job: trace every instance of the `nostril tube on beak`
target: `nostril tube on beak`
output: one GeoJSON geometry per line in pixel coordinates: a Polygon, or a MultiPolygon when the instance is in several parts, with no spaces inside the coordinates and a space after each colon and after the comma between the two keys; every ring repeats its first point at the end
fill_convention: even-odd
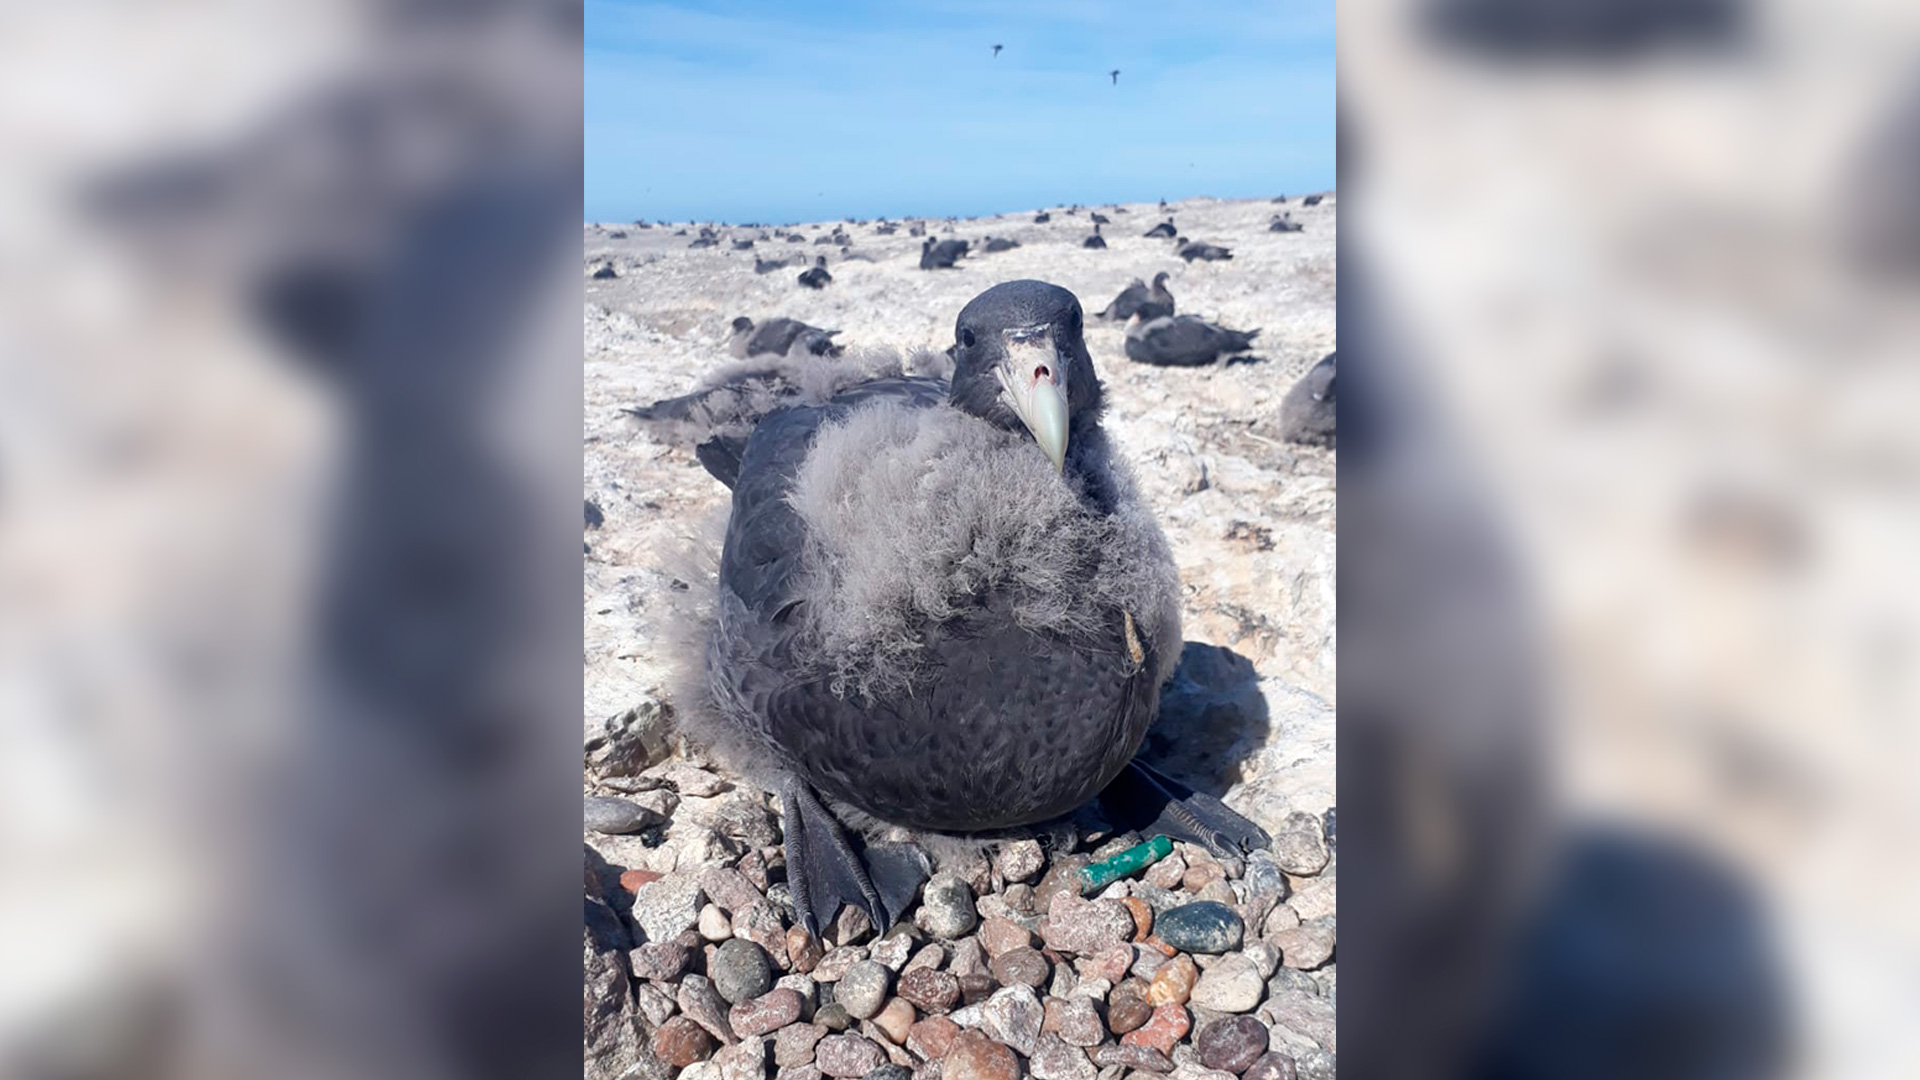
{"type": "Polygon", "coordinates": [[[1051,370],[1045,365],[1038,365],[1034,370],[1033,377],[1036,382],[1051,379],[1051,370]]]}

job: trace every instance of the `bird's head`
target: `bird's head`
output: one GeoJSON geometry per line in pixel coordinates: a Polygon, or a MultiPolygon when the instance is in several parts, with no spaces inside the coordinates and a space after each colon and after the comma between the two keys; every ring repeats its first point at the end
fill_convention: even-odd
{"type": "Polygon", "coordinates": [[[993,286],[965,305],[956,322],[956,350],[950,397],[952,405],[1009,431],[1026,430],[1057,469],[1063,469],[1072,434],[1097,424],[1102,407],[1102,390],[1083,339],[1083,313],[1077,298],[1068,290],[1041,281],[1019,280],[993,286]]]}
{"type": "Polygon", "coordinates": [[[1156,274],[1153,280],[1153,284],[1157,287],[1161,287],[1169,279],[1170,275],[1167,271],[1161,271],[1156,274]]]}
{"type": "Polygon", "coordinates": [[[733,331],[737,333],[747,331],[753,328],[752,320],[746,317],[742,316],[732,320],[731,327],[733,331]]]}

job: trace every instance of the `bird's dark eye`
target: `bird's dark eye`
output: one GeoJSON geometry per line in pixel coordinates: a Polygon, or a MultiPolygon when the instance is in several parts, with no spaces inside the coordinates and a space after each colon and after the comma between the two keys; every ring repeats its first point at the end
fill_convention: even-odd
{"type": "Polygon", "coordinates": [[[963,347],[970,348],[974,346],[975,342],[975,334],[969,329],[962,329],[960,336],[960,341],[963,347]]]}

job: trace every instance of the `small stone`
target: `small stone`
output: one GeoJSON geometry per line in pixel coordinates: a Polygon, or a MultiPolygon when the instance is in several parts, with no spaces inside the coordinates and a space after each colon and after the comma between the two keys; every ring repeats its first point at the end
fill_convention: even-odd
{"type": "Polygon", "coordinates": [[[698,918],[697,929],[702,938],[711,942],[720,942],[730,939],[733,935],[731,921],[726,913],[717,905],[710,903],[702,908],[698,918]]]}
{"type": "Polygon", "coordinates": [[[720,1068],[721,1080],[766,1080],[767,1047],[766,1040],[756,1037],[745,1039],[734,1045],[722,1049],[713,1055],[712,1062],[720,1068]]]}
{"type": "Polygon", "coordinates": [[[1217,863],[1210,861],[1190,862],[1181,882],[1182,887],[1188,891],[1197,893],[1209,884],[1224,878],[1224,871],[1217,863]]]}
{"type": "Polygon", "coordinates": [[[1175,1044],[1185,1037],[1191,1026],[1190,1016],[1183,1006],[1175,1004],[1163,1004],[1154,1009],[1148,1023],[1122,1037],[1122,1044],[1150,1046],[1165,1054],[1170,1054],[1175,1044]]]}
{"type": "Polygon", "coordinates": [[[1154,1007],[1149,1001],[1147,985],[1130,979],[1115,987],[1108,996],[1108,1027],[1115,1035],[1122,1035],[1137,1029],[1149,1021],[1154,1007]]]}
{"type": "Polygon", "coordinates": [[[1028,1064],[1030,1074],[1037,1080],[1095,1080],[1097,1072],[1082,1048],[1070,1045],[1055,1035],[1043,1035],[1036,1044],[1028,1064]]]}
{"type": "Polygon", "coordinates": [[[584,822],[586,829],[603,834],[616,835],[631,834],[662,823],[665,818],[627,799],[602,796],[585,796],[584,801],[584,822]]]}
{"type": "Polygon", "coordinates": [[[871,960],[863,960],[851,966],[837,983],[834,998],[855,1019],[870,1019],[880,1011],[886,1000],[891,981],[891,974],[885,966],[871,960]]]}
{"type": "Polygon", "coordinates": [[[775,983],[776,988],[791,989],[801,997],[803,1004],[803,1015],[810,1013],[818,1000],[818,986],[810,976],[802,974],[793,974],[779,977],[775,983]]]}
{"type": "Polygon", "coordinates": [[[870,959],[896,972],[900,971],[912,953],[915,943],[913,937],[905,932],[899,932],[882,939],[869,946],[868,953],[870,959]]]}
{"type": "Polygon", "coordinates": [[[773,972],[768,955],[757,943],[735,937],[724,942],[719,946],[708,967],[708,976],[721,997],[730,1003],[737,1004],[767,993],[772,988],[773,972]]]}
{"type": "Polygon", "coordinates": [[[942,1015],[923,1019],[913,1024],[909,1030],[905,1047],[927,1061],[944,1055],[954,1039],[962,1029],[949,1018],[942,1015]]]}
{"type": "Polygon", "coordinates": [[[724,1043],[731,1043],[736,1040],[728,1018],[729,1006],[708,978],[697,975],[687,975],[681,981],[676,999],[682,1014],[698,1023],[724,1043]]]}
{"type": "Polygon", "coordinates": [[[1083,979],[1078,981],[1071,991],[1066,996],[1072,998],[1082,998],[1096,1002],[1105,1002],[1114,985],[1103,979],[1083,979]]]}
{"type": "Polygon", "coordinates": [[[1297,993],[1312,997],[1322,996],[1323,991],[1316,979],[1308,973],[1282,967],[1276,970],[1269,978],[1268,996],[1271,1000],[1284,994],[1297,993]]]}
{"type": "Polygon", "coordinates": [[[827,1029],[821,1025],[813,1023],[799,1023],[778,1029],[774,1036],[774,1056],[776,1065],[782,1068],[812,1064],[815,1056],[815,1046],[827,1033],[827,1029]]]}
{"type": "Polygon", "coordinates": [[[1121,901],[1133,918],[1135,929],[1133,941],[1144,941],[1151,934],[1154,920],[1154,910],[1148,902],[1136,896],[1130,895],[1121,901]]]}
{"type": "Polygon", "coordinates": [[[941,1080],[1019,1080],[1021,1073],[1019,1060],[1009,1048],[976,1031],[964,1031],[955,1037],[942,1059],[941,1080]]]}
{"type": "Polygon", "coordinates": [[[1337,1029],[1334,1004],[1323,998],[1298,991],[1284,991],[1271,999],[1261,1010],[1260,1016],[1276,1028],[1293,1033],[1325,1049],[1335,1049],[1337,1045],[1337,1029]]]}
{"type": "Polygon", "coordinates": [[[1268,1050],[1268,1032],[1266,1026],[1252,1016],[1239,1015],[1226,1018],[1213,1023],[1202,1030],[1195,1042],[1202,1064],[1209,1068],[1237,1074],[1244,1073],[1268,1050]]]}
{"type": "Polygon", "coordinates": [[[654,1031],[651,1043],[652,1052],[663,1062],[679,1069],[705,1059],[712,1053],[716,1046],[714,1038],[703,1027],[687,1017],[680,1016],[671,1018],[654,1031]]]}
{"type": "Polygon", "coordinates": [[[965,881],[949,873],[936,874],[926,885],[915,924],[935,937],[948,940],[961,937],[972,931],[978,923],[973,891],[965,881]]]}
{"type": "Polygon", "coordinates": [[[1035,908],[1040,911],[1050,910],[1054,896],[1063,892],[1079,897],[1081,882],[1079,871],[1085,867],[1089,861],[1086,855],[1062,855],[1053,859],[1052,864],[1035,889],[1035,908]]]}
{"type": "MultiPolygon", "coordinates": [[[[776,1080],[820,1080],[822,1074],[815,1064],[809,1064],[780,1068],[776,1074],[776,1080]]],[[[695,1080],[684,1072],[677,1080],[695,1080]]]]}
{"type": "Polygon", "coordinates": [[[1155,935],[1181,952],[1218,954],[1228,952],[1239,947],[1244,931],[1244,926],[1238,914],[1224,904],[1211,901],[1200,901],[1167,911],[1158,916],[1155,923],[1155,935]]]}
{"type": "Polygon", "coordinates": [[[990,917],[982,922],[979,932],[979,941],[990,957],[997,957],[1014,949],[1031,947],[1033,939],[1032,934],[1024,927],[1006,918],[990,917]]]}
{"type": "Polygon", "coordinates": [[[1187,868],[1184,858],[1176,853],[1149,866],[1143,875],[1142,881],[1162,889],[1172,890],[1180,887],[1187,868]]]}
{"type": "Polygon", "coordinates": [[[1309,922],[1273,935],[1269,941],[1280,950],[1283,962],[1286,967],[1298,970],[1312,970],[1325,964],[1333,955],[1335,947],[1335,933],[1333,928],[1321,922],[1309,922]]]}
{"type": "Polygon", "coordinates": [[[814,1021],[835,1032],[845,1031],[852,1026],[854,1021],[843,1005],[837,1002],[830,1002],[821,1006],[815,1013],[814,1021]]]}
{"type": "Polygon", "coordinates": [[[654,871],[639,869],[630,869],[621,873],[619,879],[621,887],[629,893],[636,893],[644,885],[661,879],[664,875],[654,871]]]}
{"type": "Polygon", "coordinates": [[[1191,997],[1192,991],[1200,975],[1194,961],[1186,955],[1180,955],[1163,963],[1154,975],[1148,993],[1148,1001],[1155,1006],[1174,1005],[1185,1005],[1191,997]]]}
{"type": "Polygon", "coordinates": [[[1017,913],[1025,915],[1034,915],[1038,913],[1035,903],[1035,890],[1033,886],[1022,883],[1014,883],[1006,886],[1001,895],[1008,906],[1017,913]]]}
{"type": "Polygon", "coordinates": [[[938,970],[944,963],[946,956],[945,947],[938,942],[928,944],[916,952],[901,970],[903,974],[920,969],[938,970]]]}
{"type": "Polygon", "coordinates": [[[1297,1080],[1297,1074],[1294,1060],[1288,1055],[1277,1052],[1271,1052],[1261,1055],[1244,1073],[1244,1080],[1297,1080]]]}
{"type": "Polygon", "coordinates": [[[738,870],[731,867],[717,866],[703,870],[699,878],[703,891],[712,902],[729,913],[737,912],[765,898],[763,892],[738,870]]]}
{"type": "Polygon", "coordinates": [[[1123,1043],[1101,1045],[1090,1052],[1093,1063],[1101,1067],[1118,1066],[1162,1074],[1173,1072],[1174,1063],[1164,1054],[1150,1046],[1123,1043]]]}
{"type": "Polygon", "coordinates": [[[856,946],[840,946],[827,953],[817,964],[811,973],[816,981],[825,983],[836,982],[856,964],[866,960],[866,949],[856,946]]]}
{"type": "Polygon", "coordinates": [[[945,1013],[959,1001],[961,991],[958,978],[949,973],[927,968],[917,968],[905,972],[899,980],[898,989],[899,996],[921,1009],[931,1013],[945,1013]]]}
{"type": "Polygon", "coordinates": [[[1130,943],[1107,948],[1087,959],[1081,969],[1083,973],[1090,977],[1104,978],[1111,982],[1118,982],[1126,977],[1134,963],[1136,950],[1130,943]]]}
{"type": "Polygon", "coordinates": [[[1134,898],[1145,900],[1154,911],[1156,915],[1191,902],[1192,897],[1182,891],[1162,889],[1143,881],[1136,883],[1132,893],[1134,898]]]}
{"type": "Polygon", "coordinates": [[[1272,842],[1273,861],[1286,873],[1303,876],[1312,876],[1324,869],[1330,858],[1323,834],[1321,819],[1311,814],[1297,811],[1288,815],[1272,842]]]}
{"type": "Polygon", "coordinates": [[[629,958],[633,973],[638,978],[668,981],[678,978],[686,969],[691,957],[691,950],[673,942],[649,942],[630,949],[629,958]]]}
{"type": "Polygon", "coordinates": [[[1059,951],[1087,955],[1131,940],[1135,928],[1132,916],[1119,901],[1087,901],[1063,890],[1053,895],[1048,911],[1048,921],[1041,935],[1047,945],[1059,951]]]}
{"type": "Polygon", "coordinates": [[[1069,1045],[1087,1047],[1098,1045],[1108,1034],[1093,1001],[1083,998],[1058,999],[1053,998],[1046,1001],[1043,1031],[1056,1034],[1069,1045]]]}
{"type": "Polygon", "coordinates": [[[1283,903],[1275,906],[1269,913],[1262,926],[1262,936],[1270,941],[1277,934],[1301,925],[1301,920],[1296,911],[1288,904],[1283,903]]]}
{"type": "Polygon", "coordinates": [[[902,998],[894,998],[872,1018],[874,1024],[890,1042],[897,1046],[904,1045],[910,1029],[916,1018],[914,1006],[902,998]]]}
{"type": "Polygon", "coordinates": [[[679,1073],[680,1080],[721,1080],[721,1072],[720,1067],[710,1060],[692,1063],[679,1073]]]}
{"type": "Polygon", "coordinates": [[[1139,948],[1134,964],[1130,970],[1131,975],[1150,981],[1169,959],[1154,948],[1139,948]]]}
{"type": "Polygon", "coordinates": [[[1323,1050],[1310,1050],[1299,1055],[1294,1059],[1299,1080],[1336,1080],[1336,1060],[1334,1055],[1323,1050]]]}
{"type": "MultiPolygon", "coordinates": [[[[1008,986],[996,992],[979,1006],[980,1022],[978,1026],[996,1039],[1029,1056],[1039,1035],[1045,1012],[1031,988],[1024,986],[1008,986]]],[[[970,1026],[957,1015],[953,1018],[964,1026],[970,1026]]]]}
{"type": "Polygon", "coordinates": [[[1257,941],[1247,944],[1242,951],[1255,965],[1261,973],[1263,979],[1270,978],[1280,965],[1281,954],[1279,948],[1263,941],[1257,941]]]}
{"type": "Polygon", "coordinates": [[[663,779],[681,794],[699,797],[709,797],[720,794],[732,786],[714,774],[684,761],[668,761],[647,770],[642,775],[663,779]]]}
{"type": "Polygon", "coordinates": [[[970,1005],[986,1000],[996,989],[996,983],[990,975],[981,974],[958,975],[961,988],[961,999],[963,1004],[970,1005]]]}
{"type": "Polygon", "coordinates": [[[804,1004],[802,996],[792,989],[774,989],[759,997],[734,1005],[729,1014],[729,1023],[736,1035],[743,1038],[767,1034],[799,1020],[804,1004]]]}
{"type": "Polygon", "coordinates": [[[1044,864],[1044,853],[1039,843],[1031,838],[1004,844],[994,855],[994,867],[1002,879],[1009,883],[1030,881],[1039,874],[1044,864]]]}
{"type": "Polygon", "coordinates": [[[987,959],[980,941],[974,938],[966,938],[954,944],[952,957],[948,965],[948,970],[956,976],[976,975],[985,974],[987,970],[987,959]]]}
{"type": "Polygon", "coordinates": [[[787,931],[785,937],[785,947],[793,971],[804,973],[812,973],[824,956],[823,948],[818,939],[801,926],[794,926],[787,931]]]}
{"type": "Polygon", "coordinates": [[[1287,902],[1303,922],[1336,914],[1335,880],[1330,872],[1315,878],[1304,879],[1293,883],[1293,891],[1287,902]]]}
{"type": "Polygon", "coordinates": [[[641,1012],[651,1024],[657,1027],[662,1024],[678,1010],[677,1003],[671,994],[652,983],[642,982],[635,987],[634,995],[641,1012]]]}
{"type": "Polygon", "coordinates": [[[676,874],[666,876],[644,885],[636,892],[631,914],[633,921],[642,927],[649,942],[669,942],[683,932],[693,929],[697,924],[702,892],[698,881],[688,876],[676,874]]]}
{"type": "Polygon", "coordinates": [[[1029,948],[1021,948],[1006,952],[994,958],[990,965],[990,972],[997,981],[1006,986],[1020,985],[1037,989],[1047,984],[1051,969],[1045,957],[1039,951],[1029,948]]]}
{"type": "Polygon", "coordinates": [[[1196,893],[1196,898],[1201,901],[1217,903],[1230,908],[1236,904],[1237,896],[1226,879],[1221,879],[1210,882],[1196,893]]]}
{"type": "Polygon", "coordinates": [[[1213,966],[1203,973],[1192,989],[1191,1000],[1197,1006],[1223,1013],[1246,1013],[1258,1005],[1265,991],[1265,982],[1254,962],[1239,954],[1229,954],[1220,958],[1213,966]]]}
{"type": "Polygon", "coordinates": [[[1271,896],[1275,901],[1284,900],[1286,893],[1286,877],[1269,851],[1255,850],[1248,858],[1242,880],[1249,896],[1271,896]]]}
{"type": "Polygon", "coordinates": [[[842,1078],[861,1077],[885,1064],[887,1059],[883,1050],[871,1040],[855,1034],[837,1034],[823,1037],[815,1048],[815,1064],[824,1075],[842,1078]]]}
{"type": "Polygon", "coordinates": [[[863,908],[851,905],[846,905],[841,908],[827,934],[828,939],[837,946],[850,946],[871,936],[874,931],[870,917],[863,908]]]}
{"type": "Polygon", "coordinates": [[[913,1070],[903,1065],[895,1063],[891,1063],[882,1066],[867,1074],[862,1080],[912,1080],[913,1070]]]}

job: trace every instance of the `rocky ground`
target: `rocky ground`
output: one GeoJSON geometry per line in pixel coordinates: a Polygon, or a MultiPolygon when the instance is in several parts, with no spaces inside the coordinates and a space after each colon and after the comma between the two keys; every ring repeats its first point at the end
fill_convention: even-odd
{"type": "Polygon", "coordinates": [[[1132,1073],[1263,1080],[1334,1073],[1334,451],[1288,444],[1279,437],[1280,400],[1295,379],[1334,347],[1335,202],[1305,209],[1295,198],[1285,208],[1261,201],[1188,200],[1169,209],[1184,236],[1233,248],[1232,261],[1183,265],[1167,242],[1139,236],[1164,215],[1149,203],[1108,210],[1107,251],[1082,249],[1088,211],[928,223],[934,237],[1011,236],[1021,248],[966,258],[955,271],[917,270],[920,238],[847,223],[852,255],[809,241],[834,225],[803,226],[804,243],[757,240],[753,251],[729,247],[763,230],[722,227],[716,248],[689,249],[697,227],[587,226],[586,249],[588,280],[586,382],[586,1075],[700,1080],[818,1080],[822,1076],[908,1080],[1114,1080],[1132,1073]],[[657,443],[622,419],[620,408],[683,392],[724,355],[730,319],[788,316],[840,331],[849,346],[945,347],[960,306],[991,283],[1037,276],[1075,291],[1091,315],[1129,282],[1165,269],[1180,311],[1263,332],[1252,360],[1203,369],[1156,369],[1125,360],[1119,326],[1089,319],[1088,344],[1109,394],[1108,427],[1159,513],[1184,579],[1186,651],[1146,751],[1168,771],[1222,797],[1276,836],[1273,854],[1225,864],[1189,846],[1085,899],[1070,885],[1079,867],[1141,840],[1088,825],[1051,851],[1029,841],[942,863],[907,920],[884,936],[849,912],[818,941],[793,926],[776,820],[767,799],[676,738],[666,686],[681,552],[724,507],[726,493],[684,450],[657,443]],[[825,254],[835,281],[816,293],[795,283],[800,266],[757,276],[753,259],[825,254]],[[1286,208],[1306,231],[1270,234],[1265,222],[1286,208]]]}

